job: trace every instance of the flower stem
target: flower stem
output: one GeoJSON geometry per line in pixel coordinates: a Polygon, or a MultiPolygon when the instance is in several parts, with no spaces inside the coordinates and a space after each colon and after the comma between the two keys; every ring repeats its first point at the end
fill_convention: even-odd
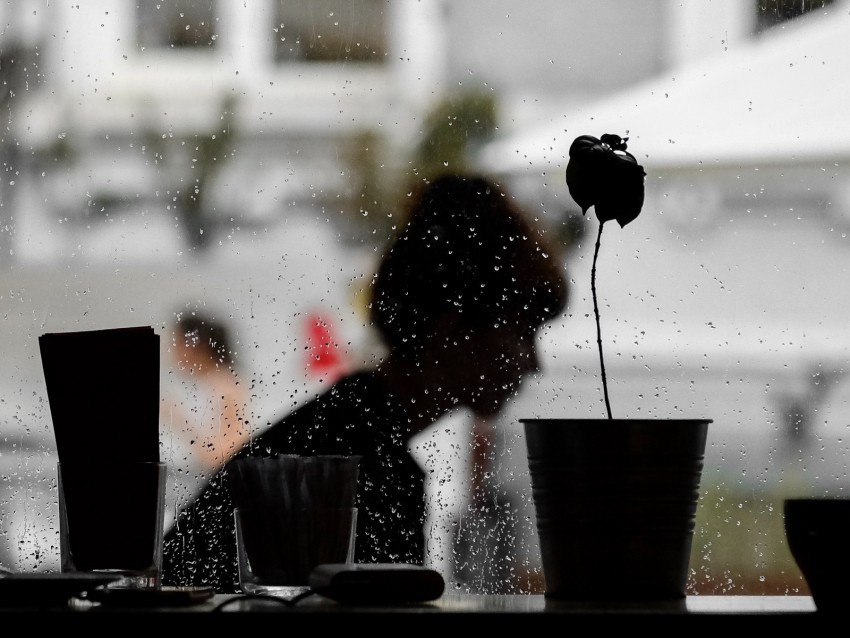
{"type": "Polygon", "coordinates": [[[601,374],[605,402],[607,413],[609,419],[613,419],[609,398],[602,346],[600,318],[597,301],[596,284],[595,285],[596,273],[596,265],[601,242],[601,238],[604,222],[600,222],[595,247],[592,265],[591,276],[591,285],[594,309],[597,331],[597,341],[600,358],[601,374]]]}

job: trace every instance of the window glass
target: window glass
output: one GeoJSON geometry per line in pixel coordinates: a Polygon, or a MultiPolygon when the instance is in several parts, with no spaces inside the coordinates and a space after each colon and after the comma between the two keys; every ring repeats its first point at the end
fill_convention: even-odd
{"type": "MultiPolygon", "coordinates": [[[[574,203],[564,182],[570,142],[579,135],[622,134],[648,174],[642,215],[624,228],[607,223],[597,272],[607,372],[617,417],[712,417],[688,589],[695,594],[802,593],[807,589],[784,544],[781,499],[800,494],[845,494],[848,486],[847,292],[850,177],[845,126],[848,2],[811,2],[540,0],[519,6],[507,0],[250,0],[246,2],[106,0],[31,4],[0,1],[0,408],[0,564],[22,571],[58,570],[57,453],[37,338],[44,333],[152,325],[161,339],[161,452],[170,469],[168,523],[201,487],[218,460],[208,452],[260,435],[276,419],[308,401],[354,370],[376,367],[389,350],[369,313],[371,287],[382,256],[405,222],[416,188],[446,172],[480,172],[497,181],[557,248],[553,253],[570,284],[569,307],[534,335],[538,367],[499,413],[483,419],[466,409],[451,410],[409,443],[427,478],[427,558],[462,592],[541,593],[542,580],[520,418],[604,416],[590,278],[597,219],[574,203]],[[196,344],[207,329],[225,349],[204,353],[224,374],[206,377],[196,344]],[[210,426],[236,422],[229,438],[210,426]]],[[[79,428],[103,406],[95,382],[80,402],[79,428]]],[[[519,352],[504,367],[529,360],[519,352]]]]}

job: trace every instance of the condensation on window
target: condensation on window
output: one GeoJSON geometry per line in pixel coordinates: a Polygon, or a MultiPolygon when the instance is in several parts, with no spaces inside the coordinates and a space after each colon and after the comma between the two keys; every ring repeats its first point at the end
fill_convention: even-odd
{"type": "MultiPolygon", "coordinates": [[[[568,308],[534,334],[539,365],[498,413],[482,419],[464,408],[448,411],[408,443],[426,478],[426,562],[441,570],[454,592],[541,593],[543,584],[520,418],[548,416],[604,418],[590,276],[597,219],[573,202],[564,183],[569,144],[577,135],[621,134],[647,173],[644,212],[624,229],[608,223],[596,273],[611,399],[620,417],[711,417],[688,587],[692,594],[801,593],[807,589],[784,543],[781,500],[794,495],[844,495],[848,488],[847,292],[850,177],[845,127],[848,2],[563,2],[544,0],[522,8],[505,0],[263,2],[90,0],[78,3],[0,3],[0,353],[0,564],[15,571],[58,571],[57,453],[37,338],[45,333],[151,325],[160,336],[160,450],[170,472],[167,520],[171,521],[230,450],[349,374],[379,365],[388,349],[370,319],[370,290],[382,255],[403,225],[416,188],[445,173],[481,173],[498,182],[552,244],[570,288],[568,308]],[[208,328],[220,348],[202,356],[188,346],[209,343],[208,328]],[[210,362],[222,373],[213,379],[198,372],[210,362]]],[[[102,403],[95,383],[80,400],[79,434],[102,403]]]]}

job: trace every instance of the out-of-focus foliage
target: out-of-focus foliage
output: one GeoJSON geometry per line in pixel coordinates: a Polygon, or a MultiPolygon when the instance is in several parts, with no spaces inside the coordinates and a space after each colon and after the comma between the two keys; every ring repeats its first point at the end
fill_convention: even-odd
{"type": "Polygon", "coordinates": [[[353,241],[371,244],[379,249],[404,222],[405,195],[413,183],[431,179],[445,172],[464,172],[470,169],[472,154],[481,145],[492,139],[497,129],[497,109],[495,97],[489,93],[477,91],[463,91],[446,97],[427,113],[419,142],[408,152],[393,149],[374,131],[366,131],[352,139],[349,155],[351,178],[356,189],[354,208],[343,226],[343,234],[353,241]]]}
{"type": "Polygon", "coordinates": [[[491,93],[468,91],[448,96],[433,109],[426,119],[423,137],[415,150],[411,165],[418,178],[429,179],[445,171],[464,172],[468,167],[469,153],[493,137],[497,128],[497,116],[495,99],[491,93]]]}

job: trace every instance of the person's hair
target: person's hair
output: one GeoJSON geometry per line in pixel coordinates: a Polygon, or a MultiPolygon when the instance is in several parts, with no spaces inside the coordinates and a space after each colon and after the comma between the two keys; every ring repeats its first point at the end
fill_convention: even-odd
{"type": "Polygon", "coordinates": [[[390,245],[381,262],[371,292],[370,318],[389,348],[409,353],[430,336],[436,319],[452,312],[467,325],[479,326],[509,323],[536,328],[560,314],[567,306],[568,284],[556,251],[545,240],[542,233],[503,188],[484,177],[447,174],[428,182],[414,195],[405,226],[390,245]]]}
{"type": "Polygon", "coordinates": [[[230,346],[228,330],[224,325],[211,318],[207,318],[196,315],[190,315],[177,319],[177,333],[186,340],[191,339],[196,345],[206,348],[218,362],[230,367],[234,365],[233,353],[230,346]]]}

